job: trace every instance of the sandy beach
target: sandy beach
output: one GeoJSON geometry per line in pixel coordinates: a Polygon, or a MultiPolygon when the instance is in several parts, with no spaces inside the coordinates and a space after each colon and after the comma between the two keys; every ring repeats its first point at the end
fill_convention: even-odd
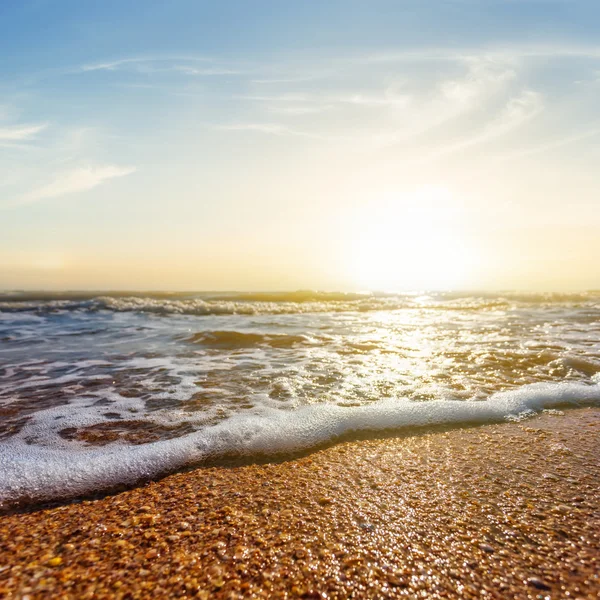
{"type": "Polygon", "coordinates": [[[156,598],[179,597],[216,598],[398,598],[600,598],[600,479],[598,451],[600,440],[600,410],[589,408],[539,416],[522,422],[443,431],[423,431],[417,435],[341,443],[305,456],[281,462],[202,468],[170,476],[118,495],[0,516],[0,596],[8,598],[156,598]]]}
{"type": "Polygon", "coordinates": [[[273,600],[451,599],[462,600],[600,600],[600,102],[600,0],[260,0],[0,1],[0,600],[273,600]]]}

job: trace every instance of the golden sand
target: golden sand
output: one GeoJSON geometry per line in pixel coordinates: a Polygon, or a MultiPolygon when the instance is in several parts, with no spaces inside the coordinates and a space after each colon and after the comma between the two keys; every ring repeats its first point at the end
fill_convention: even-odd
{"type": "Polygon", "coordinates": [[[231,467],[214,467],[176,474],[133,490],[100,499],[0,517],[0,597],[17,598],[261,598],[600,598],[600,409],[582,409],[559,416],[547,414],[525,422],[345,443],[287,462],[231,467]]]}

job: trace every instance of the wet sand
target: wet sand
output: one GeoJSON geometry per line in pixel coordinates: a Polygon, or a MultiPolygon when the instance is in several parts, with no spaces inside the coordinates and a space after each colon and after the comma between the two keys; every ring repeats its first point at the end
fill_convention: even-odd
{"type": "Polygon", "coordinates": [[[207,468],[176,474],[129,491],[100,499],[0,517],[0,598],[164,598],[177,597],[218,598],[396,598],[599,598],[600,590],[600,409],[579,409],[560,416],[547,414],[522,422],[392,438],[343,443],[294,460],[270,464],[207,468]]]}

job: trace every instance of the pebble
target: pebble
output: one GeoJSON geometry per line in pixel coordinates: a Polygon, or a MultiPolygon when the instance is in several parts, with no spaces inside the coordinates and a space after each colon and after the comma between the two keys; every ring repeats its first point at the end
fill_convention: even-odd
{"type": "Polygon", "coordinates": [[[549,586],[540,579],[535,577],[532,577],[527,580],[527,584],[538,589],[543,590],[549,590],[552,588],[549,586]]]}
{"type": "Polygon", "coordinates": [[[53,567],[58,566],[61,564],[62,564],[63,560],[61,557],[54,557],[50,559],[49,559],[47,563],[48,565],[53,567]]]}

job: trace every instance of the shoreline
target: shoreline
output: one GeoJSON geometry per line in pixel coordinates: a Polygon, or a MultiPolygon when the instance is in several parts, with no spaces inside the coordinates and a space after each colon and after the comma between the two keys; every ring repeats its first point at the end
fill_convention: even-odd
{"type": "Polygon", "coordinates": [[[9,598],[121,598],[166,597],[231,598],[271,597],[342,598],[350,597],[499,598],[597,598],[600,593],[600,474],[599,470],[600,408],[572,409],[559,416],[547,413],[519,423],[508,423],[345,442],[288,460],[232,466],[214,466],[177,473],[142,486],[101,498],[0,516],[0,595],[9,598]]]}

